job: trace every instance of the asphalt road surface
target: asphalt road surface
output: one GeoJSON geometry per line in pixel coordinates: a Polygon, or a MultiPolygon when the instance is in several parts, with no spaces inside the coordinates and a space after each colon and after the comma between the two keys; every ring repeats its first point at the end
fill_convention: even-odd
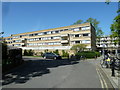
{"type": "Polygon", "coordinates": [[[4,75],[3,76],[3,88],[108,88],[108,87],[112,88],[109,82],[106,78],[101,71],[102,70],[98,67],[96,65],[97,62],[95,60],[85,61],[80,60],[80,61],[61,60],[44,60],[41,58],[24,57],[25,63],[22,65],[13,70],[12,70],[4,75]]]}

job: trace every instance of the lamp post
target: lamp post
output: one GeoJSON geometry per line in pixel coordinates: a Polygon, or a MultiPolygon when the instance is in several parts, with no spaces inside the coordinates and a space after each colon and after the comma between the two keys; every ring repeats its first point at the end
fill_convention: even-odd
{"type": "Polygon", "coordinates": [[[103,51],[104,61],[105,59],[105,44],[103,42],[103,51]]]}

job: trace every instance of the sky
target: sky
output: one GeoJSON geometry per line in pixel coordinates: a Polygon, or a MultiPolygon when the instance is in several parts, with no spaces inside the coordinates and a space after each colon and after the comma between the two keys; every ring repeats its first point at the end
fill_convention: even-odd
{"type": "Polygon", "coordinates": [[[60,27],[72,25],[75,22],[80,19],[84,21],[85,22],[88,18],[92,17],[91,18],[97,19],[100,23],[98,26],[102,29],[105,35],[109,35],[110,33],[110,26],[113,22],[113,20],[117,14],[116,12],[118,8],[117,2],[112,2],[108,5],[104,3],[106,2],[2,2],[2,29],[4,32],[4,37],[10,36],[11,34],[15,34],[28,32],[42,30],[47,29],[60,27]]]}

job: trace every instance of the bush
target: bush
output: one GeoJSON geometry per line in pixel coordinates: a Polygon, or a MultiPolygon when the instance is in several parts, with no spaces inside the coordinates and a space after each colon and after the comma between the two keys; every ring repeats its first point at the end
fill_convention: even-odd
{"type": "Polygon", "coordinates": [[[69,53],[64,51],[63,49],[62,51],[62,57],[69,57],[69,53]]]}
{"type": "Polygon", "coordinates": [[[85,56],[87,58],[95,58],[96,57],[96,53],[93,51],[84,51],[76,53],[77,58],[78,60],[81,56],[85,56]]]}
{"type": "Polygon", "coordinates": [[[58,48],[57,50],[56,50],[52,52],[58,55],[59,55],[59,53],[58,48]]]}
{"type": "Polygon", "coordinates": [[[27,50],[25,48],[24,52],[24,56],[27,56],[28,54],[27,50]]]}
{"type": "Polygon", "coordinates": [[[30,56],[33,56],[34,52],[31,48],[28,52],[29,57],[30,56]]]}
{"type": "Polygon", "coordinates": [[[2,59],[7,59],[7,45],[4,43],[2,43],[2,59]]]}
{"type": "Polygon", "coordinates": [[[43,51],[46,52],[44,53],[48,52],[48,49],[47,49],[43,51]]]}
{"type": "Polygon", "coordinates": [[[97,57],[100,57],[101,53],[100,55],[100,52],[96,52],[98,51],[95,52],[97,57]]]}
{"type": "Polygon", "coordinates": [[[31,49],[29,50],[24,50],[24,56],[33,56],[34,52],[35,51],[31,49]]]}

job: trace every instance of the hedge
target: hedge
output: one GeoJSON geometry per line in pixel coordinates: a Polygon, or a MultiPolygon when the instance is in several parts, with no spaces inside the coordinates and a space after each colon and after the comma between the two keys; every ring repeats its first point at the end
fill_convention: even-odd
{"type": "Polygon", "coordinates": [[[100,54],[99,52],[89,51],[83,51],[81,52],[77,52],[76,55],[78,59],[82,56],[85,56],[87,58],[94,58],[101,55],[100,54]]]}

